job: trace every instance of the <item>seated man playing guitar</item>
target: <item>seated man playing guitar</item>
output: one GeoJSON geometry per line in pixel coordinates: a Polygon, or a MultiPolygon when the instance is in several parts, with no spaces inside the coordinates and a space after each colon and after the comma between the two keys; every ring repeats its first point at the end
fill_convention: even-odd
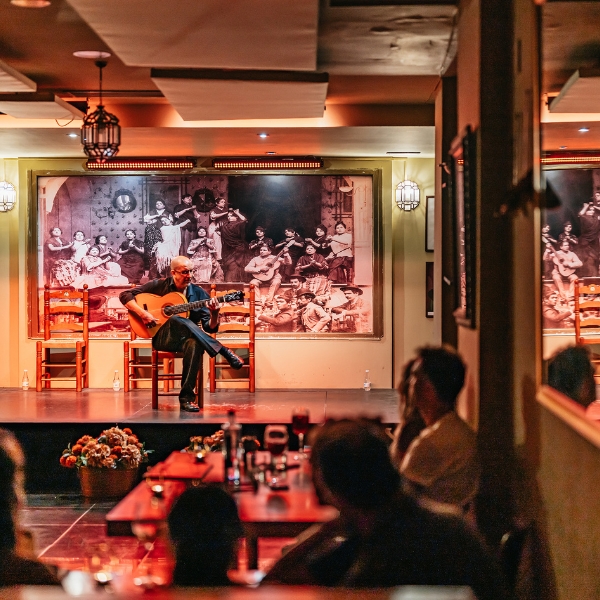
{"type": "Polygon", "coordinates": [[[247,273],[252,274],[252,279],[250,283],[256,285],[257,301],[261,303],[260,284],[269,283],[269,291],[265,303],[272,304],[274,296],[280,287],[282,279],[279,269],[281,265],[292,265],[292,260],[288,250],[294,239],[286,244],[280,252],[275,256],[271,254],[271,248],[266,244],[259,246],[259,255],[253,258],[244,269],[247,273]]]}
{"type": "Polygon", "coordinates": [[[553,257],[554,267],[552,274],[552,278],[556,284],[561,297],[565,300],[574,296],[574,282],[577,278],[576,270],[584,265],[575,253],[570,250],[570,245],[568,240],[564,239],[560,244],[560,249],[555,252],[553,257]],[[569,291],[567,296],[562,278],[568,279],[569,283],[569,291]]]}
{"type": "Polygon", "coordinates": [[[212,298],[200,287],[191,283],[193,265],[190,259],[182,256],[177,256],[171,260],[171,277],[150,281],[145,284],[121,293],[119,299],[129,311],[131,327],[141,337],[153,337],[152,345],[155,349],[170,352],[183,352],[183,363],[181,389],[179,396],[181,411],[198,412],[199,408],[194,402],[195,398],[194,389],[204,350],[212,357],[221,354],[234,369],[240,369],[243,365],[242,359],[229,349],[207,334],[218,332],[219,301],[239,300],[241,298],[212,298]],[[177,314],[189,312],[189,318],[177,314]],[[168,295],[168,299],[161,303],[161,299],[168,295]]]}

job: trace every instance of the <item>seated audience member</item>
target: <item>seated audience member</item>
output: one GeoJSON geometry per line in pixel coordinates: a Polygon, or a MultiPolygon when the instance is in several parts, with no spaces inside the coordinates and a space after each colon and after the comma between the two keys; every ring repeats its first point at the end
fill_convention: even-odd
{"type": "Polygon", "coordinates": [[[466,514],[472,507],[479,484],[480,466],[477,453],[476,434],[455,412],[457,397],[464,384],[465,368],[460,356],[450,347],[424,347],[419,349],[411,370],[409,392],[410,401],[419,411],[426,426],[411,444],[400,465],[400,472],[406,480],[407,488],[418,497],[432,502],[455,507],[466,514]]]}
{"type": "Polygon", "coordinates": [[[548,385],[577,402],[587,409],[586,415],[591,418],[600,419],[600,408],[595,402],[595,391],[594,368],[590,360],[591,352],[587,346],[571,346],[555,353],[548,364],[548,385]]]}
{"type": "Polygon", "coordinates": [[[504,584],[498,567],[480,541],[461,519],[436,514],[419,506],[416,501],[402,492],[399,474],[391,462],[386,438],[378,423],[361,420],[329,421],[319,430],[313,443],[311,458],[314,482],[321,499],[339,509],[339,517],[322,525],[318,531],[291,549],[275,565],[263,580],[264,584],[317,585],[353,587],[389,587],[401,585],[470,585],[479,600],[505,599],[504,584]]]}
{"type": "Polygon", "coordinates": [[[207,485],[201,487],[188,489],[177,500],[168,517],[169,534],[174,547],[176,563],[173,575],[173,584],[177,586],[223,586],[232,584],[226,575],[229,569],[235,568],[237,557],[237,543],[243,532],[235,501],[225,490],[216,486],[207,485]]]}
{"type": "Polygon", "coordinates": [[[15,437],[8,430],[0,429],[0,586],[27,585],[51,585],[59,583],[57,579],[46,566],[38,562],[19,555],[17,551],[17,540],[19,533],[17,527],[17,511],[24,497],[23,485],[24,455],[15,437]]]}
{"type": "Polygon", "coordinates": [[[394,436],[393,441],[390,447],[390,453],[393,463],[399,467],[411,443],[420,433],[426,426],[417,408],[409,397],[409,385],[411,372],[415,359],[408,362],[404,367],[402,379],[399,386],[400,402],[399,406],[400,412],[400,421],[394,432],[394,436]]]}

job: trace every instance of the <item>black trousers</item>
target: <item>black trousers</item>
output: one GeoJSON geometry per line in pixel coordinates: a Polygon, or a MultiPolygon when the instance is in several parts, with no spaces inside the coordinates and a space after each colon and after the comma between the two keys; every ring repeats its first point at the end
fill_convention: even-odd
{"type": "Polygon", "coordinates": [[[181,390],[179,396],[180,404],[195,401],[194,390],[203,354],[206,350],[210,357],[216,356],[223,347],[221,343],[203,331],[199,326],[188,319],[178,316],[172,316],[159,330],[153,339],[152,344],[155,350],[171,352],[183,352],[183,360],[181,390]]]}

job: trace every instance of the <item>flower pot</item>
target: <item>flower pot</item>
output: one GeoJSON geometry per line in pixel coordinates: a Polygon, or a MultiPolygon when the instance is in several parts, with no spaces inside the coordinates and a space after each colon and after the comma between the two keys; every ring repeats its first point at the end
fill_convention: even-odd
{"type": "Polygon", "coordinates": [[[126,495],[136,484],[138,472],[138,468],[126,469],[115,469],[101,468],[79,467],[78,474],[80,480],[82,495],[87,498],[120,498],[126,495]]]}

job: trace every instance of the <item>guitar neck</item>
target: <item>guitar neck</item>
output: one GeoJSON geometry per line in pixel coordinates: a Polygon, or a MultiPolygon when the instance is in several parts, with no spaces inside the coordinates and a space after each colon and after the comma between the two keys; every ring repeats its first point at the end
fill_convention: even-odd
{"type": "MultiPolygon", "coordinates": [[[[207,304],[211,299],[211,298],[208,299],[200,300],[188,303],[168,306],[164,311],[166,315],[170,316],[194,310],[201,308],[207,304]]],[[[219,303],[223,303],[226,299],[223,297],[215,297],[219,303]]]]}

